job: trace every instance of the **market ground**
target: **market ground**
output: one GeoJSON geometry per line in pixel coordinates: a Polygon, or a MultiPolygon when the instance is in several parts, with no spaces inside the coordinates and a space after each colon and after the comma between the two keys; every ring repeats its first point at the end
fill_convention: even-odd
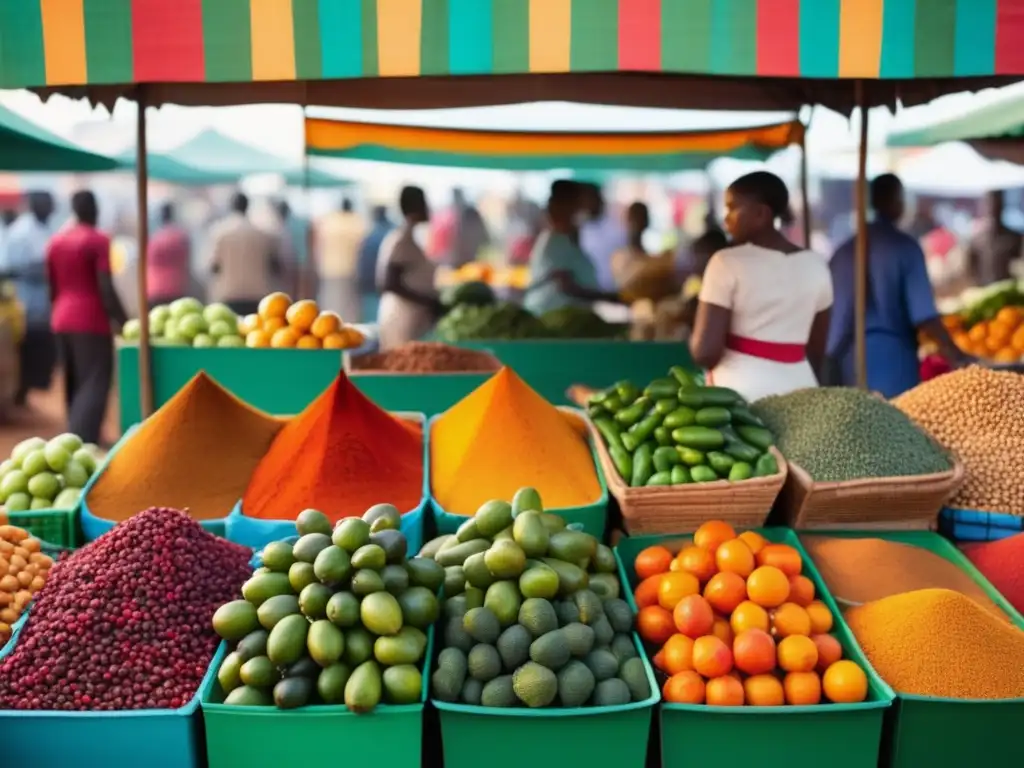
{"type": "MultiPolygon", "coordinates": [[[[22,408],[13,408],[0,419],[0,457],[7,457],[15,445],[22,440],[34,436],[49,438],[66,430],[63,378],[59,370],[54,377],[54,383],[48,391],[30,393],[28,405],[22,408]]],[[[117,401],[116,394],[112,393],[104,422],[102,439],[107,446],[115,442],[119,434],[117,401]]]]}

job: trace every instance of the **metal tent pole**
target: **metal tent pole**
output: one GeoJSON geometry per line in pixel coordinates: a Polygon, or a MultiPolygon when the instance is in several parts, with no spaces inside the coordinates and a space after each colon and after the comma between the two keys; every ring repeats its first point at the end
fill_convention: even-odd
{"type": "Polygon", "coordinates": [[[863,80],[858,80],[855,84],[856,101],[860,112],[860,138],[858,156],[858,173],[856,183],[856,227],[855,260],[855,351],[856,379],[858,387],[867,390],[866,327],[866,318],[868,266],[867,203],[867,179],[868,113],[863,80]]]}

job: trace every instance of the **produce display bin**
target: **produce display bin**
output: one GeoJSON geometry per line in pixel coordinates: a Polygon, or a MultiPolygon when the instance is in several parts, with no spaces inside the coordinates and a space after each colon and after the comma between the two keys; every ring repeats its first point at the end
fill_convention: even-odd
{"type": "MultiPolygon", "coordinates": [[[[248,517],[243,514],[241,499],[235,506],[226,520],[224,536],[228,539],[236,543],[259,550],[271,542],[297,536],[295,520],[266,520],[248,517]]],[[[402,513],[400,530],[406,537],[410,555],[415,554],[423,545],[425,519],[429,513],[429,496],[430,492],[429,475],[429,429],[423,428],[423,489],[421,502],[413,509],[402,513]]],[[[424,414],[398,411],[392,414],[416,422],[422,425],[429,424],[424,414]]],[[[296,510],[296,514],[302,510],[296,510]]]]}
{"type": "MultiPolygon", "coordinates": [[[[37,768],[112,768],[116,766],[144,766],[148,768],[201,768],[205,766],[202,735],[202,722],[198,713],[201,691],[215,680],[217,667],[211,664],[197,694],[184,706],[175,710],[138,710],[111,712],[73,712],[0,710],[0,733],[4,738],[4,765],[37,768]]],[[[18,634],[0,653],[0,660],[16,646],[18,634]]]]}
{"type": "Polygon", "coordinates": [[[939,520],[939,528],[940,532],[956,541],[971,542],[993,541],[1013,536],[1024,531],[1024,517],[1008,514],[946,507],[942,510],[939,520]]]}
{"type": "MultiPolygon", "coordinates": [[[[836,603],[805,555],[804,574],[814,582],[816,593],[835,615],[833,634],[843,646],[844,656],[860,665],[868,673],[869,687],[868,700],[858,704],[822,704],[814,706],[743,707],[714,707],[663,702],[661,708],[661,748],[663,768],[679,768],[720,762],[725,753],[730,765],[761,765],[769,755],[770,765],[784,765],[788,768],[817,768],[826,763],[831,768],[876,768],[882,742],[884,715],[893,703],[893,692],[872,670],[842,618],[836,603]]],[[[623,538],[614,549],[623,582],[628,586],[625,597],[635,611],[637,607],[631,593],[638,583],[632,563],[639,552],[650,545],[690,541],[688,536],[644,536],[623,538]]],[[[799,547],[797,536],[787,528],[757,529],[769,541],[799,547]]],[[[957,765],[961,762],[919,762],[916,767],[927,765],[957,765]]]]}
{"type": "MultiPolygon", "coordinates": [[[[81,541],[86,543],[94,540],[116,526],[116,522],[101,518],[91,512],[88,503],[88,498],[91,490],[109,463],[117,453],[135,434],[139,427],[138,423],[129,427],[107,455],[103,463],[88,481],[83,491],[80,502],[79,520],[81,529],[81,541]]],[[[201,521],[202,527],[215,535],[224,536],[226,519],[230,510],[225,510],[225,518],[201,521]]]]}
{"type": "MultiPolygon", "coordinates": [[[[617,768],[644,768],[646,760],[653,712],[660,698],[652,667],[640,649],[652,694],[643,701],[616,706],[568,708],[490,708],[430,700],[439,713],[444,768],[520,768],[526,763],[530,768],[565,768],[569,766],[613,766],[617,768]],[[524,757],[523,745],[535,745],[528,758],[524,757]]],[[[634,641],[640,650],[639,639],[634,634],[634,641]]]]}
{"type": "Polygon", "coordinates": [[[78,517],[81,504],[81,500],[72,509],[55,509],[0,513],[0,524],[6,522],[14,526],[21,528],[37,539],[45,546],[70,549],[76,547],[77,537],[78,517]]]}
{"type": "MultiPolygon", "coordinates": [[[[892,768],[920,768],[926,766],[1015,765],[1021,762],[1017,729],[1024,720],[1024,697],[1010,700],[970,700],[910,695],[896,692],[895,705],[889,714],[887,741],[885,748],[886,765],[892,768]]],[[[940,535],[925,531],[874,532],[853,531],[830,531],[823,535],[846,538],[876,538],[920,547],[949,560],[970,576],[1017,627],[1024,630],[1024,619],[956,547],[940,535]]],[[[802,548],[808,569],[813,571],[815,580],[821,579],[810,558],[802,548]]],[[[800,533],[817,536],[822,533],[814,530],[800,533]]]]}
{"type": "Polygon", "coordinates": [[[572,405],[566,392],[574,383],[602,389],[626,378],[636,382],[647,382],[662,376],[675,364],[691,370],[698,370],[685,343],[673,341],[574,340],[482,340],[457,342],[455,346],[490,351],[546,399],[555,404],[572,405]]]}
{"type": "MultiPolygon", "coordinates": [[[[563,517],[568,524],[576,523],[581,525],[583,530],[603,540],[607,520],[608,488],[602,468],[598,459],[593,439],[589,438],[595,470],[600,486],[600,497],[591,504],[562,508],[548,508],[544,510],[563,517]]],[[[430,499],[436,535],[455,533],[461,524],[468,520],[470,516],[448,512],[433,495],[432,488],[428,485],[427,489],[430,499]]],[[[562,410],[580,417],[586,423],[590,423],[584,412],[575,408],[562,407],[562,410]]],[[[436,416],[427,421],[427,432],[431,432],[436,416]]]]}
{"type": "Polygon", "coordinates": [[[214,660],[201,692],[203,713],[206,727],[206,743],[209,768],[237,768],[241,766],[337,765],[346,761],[338,756],[347,755],[372,762],[374,768],[407,768],[421,764],[424,704],[428,696],[429,678],[429,661],[432,656],[434,630],[430,628],[427,639],[420,703],[399,706],[381,705],[369,714],[356,715],[341,705],[312,705],[285,711],[272,707],[225,706],[216,679],[216,671],[228,648],[223,643],[214,660]]]}

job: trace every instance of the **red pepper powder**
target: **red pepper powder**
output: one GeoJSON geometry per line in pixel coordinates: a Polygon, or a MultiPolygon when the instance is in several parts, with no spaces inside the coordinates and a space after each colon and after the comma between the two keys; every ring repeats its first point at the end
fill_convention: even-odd
{"type": "Polygon", "coordinates": [[[1018,612],[1024,612],[1024,532],[1004,539],[966,546],[962,551],[974,565],[994,586],[1018,612]]]}

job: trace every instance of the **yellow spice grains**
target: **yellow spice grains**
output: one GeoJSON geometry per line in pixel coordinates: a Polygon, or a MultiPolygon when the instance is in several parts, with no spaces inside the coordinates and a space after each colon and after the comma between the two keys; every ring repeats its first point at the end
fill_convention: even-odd
{"type": "Polygon", "coordinates": [[[955,591],[943,589],[925,589],[895,595],[849,609],[844,617],[873,668],[897,692],[914,695],[962,699],[1008,699],[1024,697],[1024,631],[1001,620],[969,598],[955,591]]]}
{"type": "Polygon", "coordinates": [[[801,536],[801,541],[832,594],[847,601],[862,603],[909,591],[933,588],[950,589],[961,593],[994,610],[999,609],[972,578],[954,563],[939,555],[917,546],[875,538],[847,538],[816,535],[801,536]]]}

